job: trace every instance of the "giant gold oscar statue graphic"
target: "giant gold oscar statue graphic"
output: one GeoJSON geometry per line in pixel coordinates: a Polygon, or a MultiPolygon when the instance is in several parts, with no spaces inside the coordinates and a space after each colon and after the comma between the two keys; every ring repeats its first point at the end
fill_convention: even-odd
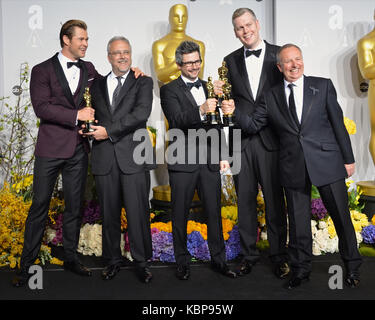
{"type": "Polygon", "coordinates": [[[152,50],[154,68],[158,79],[163,85],[178,78],[180,76],[180,72],[175,62],[175,51],[182,41],[194,41],[199,45],[202,60],[201,69],[199,76],[201,79],[203,75],[205,47],[203,42],[194,39],[186,34],[185,31],[188,18],[188,14],[186,6],[182,4],[176,4],[170,8],[169,15],[169,20],[171,31],[167,35],[153,43],[152,50]]]}
{"type": "MultiPolygon", "coordinates": [[[[364,79],[369,80],[368,97],[368,104],[370,117],[371,133],[369,146],[369,150],[374,164],[375,164],[375,28],[357,42],[358,63],[360,71],[364,79]]],[[[371,181],[362,181],[357,183],[363,192],[362,198],[365,200],[365,206],[364,210],[366,213],[371,211],[371,216],[375,211],[375,179],[371,181]]],[[[375,9],[374,11],[374,20],[375,18],[375,9]]]]}

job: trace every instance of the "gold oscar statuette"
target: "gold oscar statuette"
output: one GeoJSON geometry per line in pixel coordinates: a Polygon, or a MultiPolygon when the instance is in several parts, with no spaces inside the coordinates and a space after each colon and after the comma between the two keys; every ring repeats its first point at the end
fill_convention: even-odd
{"type": "MultiPolygon", "coordinates": [[[[86,103],[86,107],[92,108],[91,103],[91,95],[89,91],[89,87],[87,87],[86,86],[85,91],[83,96],[86,103]]],[[[83,132],[86,133],[90,132],[94,132],[95,130],[91,128],[91,124],[93,124],[95,120],[93,119],[91,120],[86,120],[85,123],[85,129],[83,129],[83,132]]]]}
{"type": "MultiPolygon", "coordinates": [[[[214,112],[207,112],[206,115],[206,120],[207,124],[214,125],[220,124],[221,122],[219,113],[216,111],[212,111],[214,112]]],[[[214,90],[214,86],[212,81],[212,77],[208,77],[208,81],[206,87],[207,87],[208,97],[209,98],[216,98],[216,96],[214,90]]]]}
{"type": "MultiPolygon", "coordinates": [[[[219,78],[219,80],[224,81],[223,88],[222,86],[223,94],[218,97],[218,107],[221,107],[222,101],[231,99],[231,90],[232,86],[231,85],[228,81],[227,75],[228,71],[228,69],[226,66],[226,62],[224,61],[223,60],[222,65],[218,70],[219,78]]],[[[233,114],[229,113],[231,114],[223,114],[223,125],[226,126],[232,126],[234,125],[233,118],[233,114]]]]}

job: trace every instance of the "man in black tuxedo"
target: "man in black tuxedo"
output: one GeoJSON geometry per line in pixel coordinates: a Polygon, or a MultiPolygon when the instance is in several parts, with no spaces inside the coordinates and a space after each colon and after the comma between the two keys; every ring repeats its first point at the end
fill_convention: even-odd
{"type": "MultiPolygon", "coordinates": [[[[330,79],[303,76],[304,64],[301,50],[293,44],[287,44],[280,48],[278,55],[278,67],[284,76],[284,80],[270,90],[265,96],[265,102],[260,105],[252,116],[245,115],[241,110],[236,108],[234,113],[241,128],[249,134],[257,132],[265,125],[271,125],[280,139],[280,178],[286,194],[289,222],[289,253],[291,261],[292,276],[285,286],[290,289],[298,286],[304,281],[308,280],[311,270],[312,245],[311,224],[311,184],[317,186],[325,206],[333,220],[339,239],[339,250],[346,269],[345,283],[353,288],[359,284],[359,269],[362,260],[358,251],[356,237],[350,216],[345,178],[350,176],[354,173],[355,165],[350,139],[344,124],[342,111],[338,103],[335,89],[330,79]]],[[[224,103],[223,111],[233,111],[234,103],[230,101],[224,103]]]]}
{"type": "MultiPolygon", "coordinates": [[[[290,271],[287,263],[286,244],[287,225],[283,191],[280,185],[278,165],[279,143],[271,127],[265,127],[253,136],[241,130],[241,170],[234,178],[238,202],[238,217],[242,259],[239,269],[239,274],[244,275],[250,273],[253,266],[259,258],[259,251],[255,248],[258,234],[257,207],[257,196],[260,183],[265,202],[266,214],[267,236],[270,247],[270,259],[274,266],[274,272],[278,278],[285,278],[290,271]]],[[[224,58],[228,69],[228,79],[232,86],[232,93],[237,109],[246,115],[251,115],[256,109],[259,104],[261,96],[282,79],[282,75],[276,67],[276,53],[279,47],[268,43],[260,38],[260,25],[254,12],[248,8],[239,8],[232,14],[232,21],[236,37],[240,40],[243,46],[224,58]]],[[[223,82],[215,81],[215,93],[220,93],[223,82]]]]}
{"type": "Polygon", "coordinates": [[[177,265],[177,277],[182,280],[187,280],[191,274],[189,266],[191,258],[187,248],[187,224],[190,206],[196,187],[203,206],[204,211],[207,216],[207,235],[212,267],[216,270],[229,277],[236,278],[236,273],[230,270],[226,263],[226,254],[222,231],[221,206],[221,188],[220,169],[224,170],[230,167],[228,161],[219,161],[219,138],[220,130],[211,127],[205,128],[203,124],[204,117],[207,112],[215,111],[217,102],[215,98],[207,99],[207,93],[206,82],[198,78],[202,63],[199,45],[191,41],[183,41],[175,51],[176,62],[182,76],[160,88],[161,106],[169,124],[169,135],[175,137],[169,148],[174,145],[178,147],[177,153],[181,152],[184,156],[175,163],[171,163],[171,157],[167,158],[169,177],[171,189],[172,215],[172,225],[174,252],[177,265]],[[217,139],[196,139],[188,134],[200,130],[207,133],[207,129],[211,129],[210,133],[217,134],[217,139]],[[215,155],[211,157],[211,150],[215,155]]]}
{"type": "Polygon", "coordinates": [[[82,205],[87,172],[89,147],[87,139],[82,139],[78,132],[80,121],[93,119],[95,111],[91,108],[86,108],[83,96],[85,87],[90,87],[96,78],[100,77],[91,62],[83,61],[88,45],[87,27],[85,22],[78,20],[69,20],[62,25],[60,32],[60,42],[62,49],[51,58],[33,67],[31,74],[30,89],[31,100],[36,116],[41,119],[35,150],[34,177],[33,186],[33,201],[26,222],[24,238],[24,245],[20,265],[20,272],[13,282],[16,287],[24,286],[27,282],[29,277],[28,270],[38,256],[44,232],[52,192],[58,176],[61,170],[65,204],[63,229],[64,263],[64,268],[81,275],[90,276],[92,272],[79,262],[76,251],[78,243],[81,223],[82,205]]]}
{"type": "MultiPolygon", "coordinates": [[[[113,37],[109,42],[107,48],[109,61],[112,67],[112,72],[102,79],[95,82],[91,90],[92,102],[98,124],[91,127],[96,131],[86,134],[94,139],[92,146],[92,173],[94,174],[103,221],[102,239],[103,257],[108,264],[102,273],[103,279],[108,280],[113,278],[119,271],[123,260],[120,247],[121,231],[121,209],[124,205],[127,218],[131,254],[136,263],[138,275],[142,281],[147,283],[151,281],[152,277],[147,261],[152,257],[152,248],[147,186],[145,170],[149,168],[146,163],[142,163],[133,157],[134,151],[141,142],[133,141],[134,134],[139,129],[146,130],[146,122],[151,112],[153,95],[152,93],[153,83],[151,78],[145,76],[136,78],[131,68],[131,47],[128,39],[121,37],[113,37]]],[[[147,138],[143,143],[150,143],[149,150],[153,150],[147,134],[147,138]]]]}

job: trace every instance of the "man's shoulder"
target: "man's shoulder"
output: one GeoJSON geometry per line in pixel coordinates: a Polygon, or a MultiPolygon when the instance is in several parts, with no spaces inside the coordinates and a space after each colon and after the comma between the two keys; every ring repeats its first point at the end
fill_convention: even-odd
{"type": "Polygon", "coordinates": [[[264,40],[266,48],[266,50],[270,50],[276,52],[279,50],[280,46],[278,45],[272,44],[268,42],[265,40],[264,40]]]}
{"type": "Polygon", "coordinates": [[[178,83],[181,81],[180,77],[168,83],[161,86],[160,90],[163,91],[170,90],[174,90],[178,87],[178,83]]]}
{"type": "Polygon", "coordinates": [[[226,56],[225,55],[224,60],[229,61],[227,60],[232,60],[232,59],[240,54],[241,54],[241,52],[243,53],[244,48],[243,46],[239,48],[230,53],[226,56]]]}
{"type": "Polygon", "coordinates": [[[42,62],[39,63],[33,66],[33,69],[41,69],[48,68],[52,66],[53,59],[57,58],[57,54],[55,54],[55,55],[42,62]]]}

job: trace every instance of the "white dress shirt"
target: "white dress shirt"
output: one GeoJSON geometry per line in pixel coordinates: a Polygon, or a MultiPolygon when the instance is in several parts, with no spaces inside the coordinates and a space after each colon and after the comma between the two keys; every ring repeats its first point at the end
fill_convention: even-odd
{"type": "MultiPolygon", "coordinates": [[[[117,76],[112,72],[108,75],[107,80],[107,84],[109,99],[111,106],[112,104],[113,93],[118,84],[117,76]]],[[[121,82],[123,86],[127,76],[129,73],[130,69],[129,68],[128,72],[121,77],[121,82]]]]}
{"type": "Polygon", "coordinates": [[[246,67],[249,81],[254,100],[256,99],[260,79],[262,70],[266,46],[265,48],[265,43],[262,39],[261,41],[257,47],[250,50],[257,50],[261,49],[261,53],[259,57],[254,56],[256,55],[251,55],[248,57],[246,57],[246,50],[249,50],[245,48],[244,47],[244,51],[245,63],[246,67]]]}
{"type": "Polygon", "coordinates": [[[79,83],[80,77],[80,68],[74,65],[72,67],[68,68],[67,66],[67,62],[77,62],[70,59],[66,57],[61,53],[63,52],[59,52],[58,57],[58,59],[61,65],[70,88],[72,95],[74,95],[79,83]]]}
{"type": "MultiPolygon", "coordinates": [[[[296,111],[299,122],[301,123],[302,114],[303,102],[304,79],[304,76],[302,76],[296,81],[291,84],[295,85],[293,87],[294,98],[296,107],[296,111]]],[[[291,82],[289,82],[284,79],[284,86],[287,103],[288,105],[289,101],[290,89],[288,86],[291,82]]]]}
{"type": "MultiPolygon", "coordinates": [[[[194,98],[197,104],[198,109],[199,113],[200,111],[199,107],[203,104],[204,104],[206,100],[206,96],[203,87],[203,83],[199,88],[193,87],[190,91],[194,98]]],[[[198,80],[198,78],[197,78],[193,81],[189,79],[188,79],[182,75],[181,76],[182,80],[186,83],[185,84],[189,82],[194,82],[198,80]]],[[[202,115],[200,112],[201,119],[203,120],[205,119],[205,115],[202,115]]]]}

